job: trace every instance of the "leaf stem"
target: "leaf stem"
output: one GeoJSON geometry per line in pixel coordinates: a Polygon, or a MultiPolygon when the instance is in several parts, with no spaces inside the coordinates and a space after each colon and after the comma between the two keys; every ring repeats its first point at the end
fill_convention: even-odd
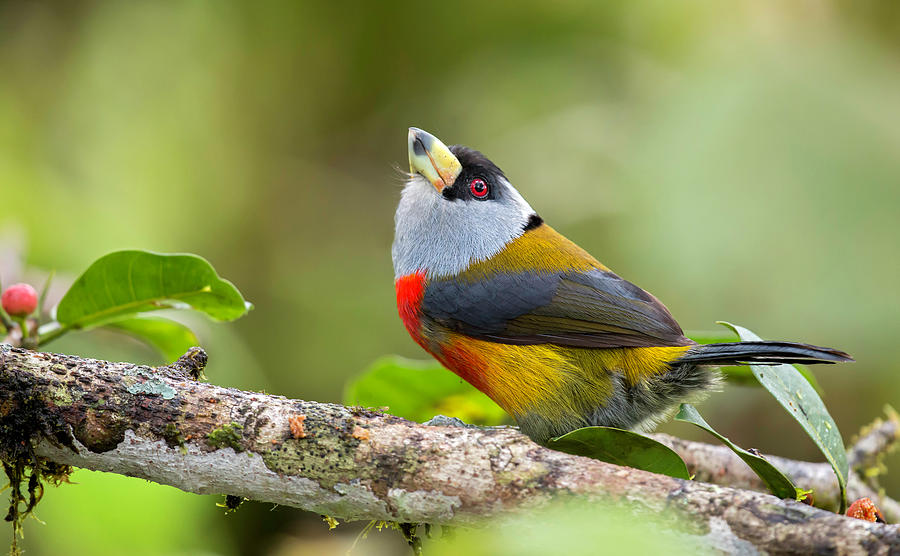
{"type": "Polygon", "coordinates": [[[62,325],[56,321],[52,321],[39,327],[37,332],[38,336],[38,345],[41,346],[48,343],[69,331],[68,327],[62,325]]]}
{"type": "Polygon", "coordinates": [[[14,319],[19,326],[21,333],[21,338],[23,343],[28,338],[29,332],[29,328],[27,320],[27,317],[14,317],[14,319]]]}

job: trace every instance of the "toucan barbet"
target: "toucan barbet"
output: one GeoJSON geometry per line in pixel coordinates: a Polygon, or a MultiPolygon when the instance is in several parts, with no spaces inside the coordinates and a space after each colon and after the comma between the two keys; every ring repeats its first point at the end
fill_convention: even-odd
{"type": "Polygon", "coordinates": [[[459,145],[449,147],[427,132],[410,127],[408,137],[409,173],[395,217],[395,237],[392,249],[398,312],[411,337],[438,361],[491,398],[516,420],[521,430],[540,444],[583,426],[599,425],[646,431],[677,409],[680,403],[698,399],[720,381],[716,366],[741,364],[826,363],[853,361],[845,352],[794,342],[741,342],[700,345],[686,337],[666,307],[651,294],[615,274],[595,258],[546,224],[494,163],[478,151],[459,145]]]}

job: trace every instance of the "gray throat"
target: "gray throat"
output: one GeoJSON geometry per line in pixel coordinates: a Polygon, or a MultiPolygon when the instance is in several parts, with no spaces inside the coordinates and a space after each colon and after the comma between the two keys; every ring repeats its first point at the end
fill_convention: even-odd
{"type": "Polygon", "coordinates": [[[446,200],[435,188],[417,174],[405,184],[395,218],[395,235],[392,251],[395,279],[422,270],[430,279],[456,275],[476,262],[487,259],[498,253],[510,242],[521,235],[529,218],[535,212],[508,181],[502,180],[500,194],[496,200],[482,201],[446,200]]]}

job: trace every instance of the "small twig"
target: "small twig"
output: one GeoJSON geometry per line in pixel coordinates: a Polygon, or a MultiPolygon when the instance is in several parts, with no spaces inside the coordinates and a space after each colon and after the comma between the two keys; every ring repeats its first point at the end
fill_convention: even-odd
{"type": "Polygon", "coordinates": [[[880,466],[880,457],[892,451],[900,441],[900,416],[891,406],[885,406],[886,419],[878,419],[860,431],[859,436],[848,451],[848,461],[852,469],[864,474],[867,469],[880,466]]]}
{"type": "Polygon", "coordinates": [[[39,298],[38,307],[37,305],[35,316],[39,318],[45,313],[45,305],[52,281],[55,276],[55,270],[51,270],[48,275],[42,288],[39,298]]]}
{"type": "MultiPolygon", "coordinates": [[[[0,305],[0,324],[2,324],[4,328],[7,333],[11,333],[14,328],[13,322],[9,316],[0,305]]],[[[2,281],[0,281],[0,293],[2,293],[2,281]]]]}
{"type": "Polygon", "coordinates": [[[37,333],[39,337],[39,345],[43,346],[69,331],[69,328],[61,325],[56,321],[52,321],[39,326],[37,333]]]}
{"type": "Polygon", "coordinates": [[[7,332],[10,332],[16,328],[14,323],[9,315],[0,307],[0,321],[7,332]]]}

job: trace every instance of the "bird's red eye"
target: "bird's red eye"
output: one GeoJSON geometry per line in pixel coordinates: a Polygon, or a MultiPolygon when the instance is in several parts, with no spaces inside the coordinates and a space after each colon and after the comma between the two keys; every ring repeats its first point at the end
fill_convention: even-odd
{"type": "Polygon", "coordinates": [[[470,190],[472,194],[475,198],[482,199],[486,197],[489,193],[489,189],[486,183],[483,179],[479,178],[475,178],[470,181],[470,190]]]}

